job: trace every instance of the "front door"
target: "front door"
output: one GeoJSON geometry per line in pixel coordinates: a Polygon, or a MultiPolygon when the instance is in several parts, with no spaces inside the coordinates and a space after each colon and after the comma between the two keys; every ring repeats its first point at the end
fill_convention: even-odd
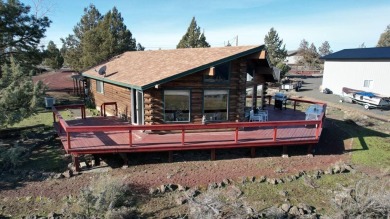
{"type": "Polygon", "coordinates": [[[132,101],[131,99],[132,105],[132,113],[131,111],[132,117],[132,124],[139,125],[143,125],[143,95],[142,91],[134,89],[132,89],[132,101]]]}

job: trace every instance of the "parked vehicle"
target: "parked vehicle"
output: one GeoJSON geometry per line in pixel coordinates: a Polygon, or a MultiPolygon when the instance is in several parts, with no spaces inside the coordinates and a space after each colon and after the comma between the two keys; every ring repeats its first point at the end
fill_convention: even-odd
{"type": "Polygon", "coordinates": [[[390,97],[384,97],[377,94],[371,92],[367,92],[359,90],[356,90],[344,87],[342,90],[342,94],[341,97],[340,102],[343,102],[356,103],[364,106],[365,109],[376,108],[390,108],[390,97]]]}
{"type": "Polygon", "coordinates": [[[333,92],[328,88],[326,88],[321,91],[325,94],[332,94],[333,92]]]}
{"type": "Polygon", "coordinates": [[[295,89],[293,90],[298,91],[301,89],[303,81],[299,80],[288,79],[283,81],[282,82],[282,83],[280,87],[280,90],[284,90],[287,91],[295,89]]]}

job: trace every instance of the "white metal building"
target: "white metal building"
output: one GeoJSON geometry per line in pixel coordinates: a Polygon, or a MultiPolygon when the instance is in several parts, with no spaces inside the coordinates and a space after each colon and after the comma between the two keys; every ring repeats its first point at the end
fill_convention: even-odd
{"type": "Polygon", "coordinates": [[[321,58],[325,60],[324,69],[322,87],[331,89],[334,94],[341,94],[343,86],[344,87],[376,93],[385,96],[390,97],[390,47],[378,47],[376,48],[345,49],[323,57],[321,58]]]}

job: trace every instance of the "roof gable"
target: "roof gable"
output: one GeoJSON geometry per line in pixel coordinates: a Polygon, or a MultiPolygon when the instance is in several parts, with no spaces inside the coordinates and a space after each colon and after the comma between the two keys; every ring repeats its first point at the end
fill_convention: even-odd
{"type": "Polygon", "coordinates": [[[373,48],[365,48],[349,49],[345,49],[325,56],[321,57],[321,59],[328,60],[363,60],[384,59],[390,59],[390,47],[377,47],[373,48]]]}
{"type": "Polygon", "coordinates": [[[178,49],[170,50],[138,51],[126,52],[104,63],[94,67],[84,72],[83,76],[100,80],[126,87],[140,89],[144,90],[155,86],[154,85],[163,83],[203,70],[219,64],[262,51],[265,46],[239,46],[235,47],[223,47],[201,48],[178,49]],[[106,76],[99,75],[97,70],[106,65],[106,76]]]}

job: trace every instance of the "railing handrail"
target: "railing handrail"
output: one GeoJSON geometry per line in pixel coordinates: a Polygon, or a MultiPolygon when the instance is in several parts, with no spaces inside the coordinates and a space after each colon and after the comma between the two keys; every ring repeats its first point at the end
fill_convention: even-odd
{"type": "Polygon", "coordinates": [[[197,124],[172,124],[150,125],[132,125],[96,126],[69,126],[67,129],[68,132],[76,132],[99,131],[122,131],[149,130],[160,131],[183,130],[211,129],[241,128],[250,127],[273,127],[305,125],[319,125],[323,122],[322,121],[323,112],[318,120],[307,120],[285,121],[259,122],[235,122],[219,123],[197,124]]]}

